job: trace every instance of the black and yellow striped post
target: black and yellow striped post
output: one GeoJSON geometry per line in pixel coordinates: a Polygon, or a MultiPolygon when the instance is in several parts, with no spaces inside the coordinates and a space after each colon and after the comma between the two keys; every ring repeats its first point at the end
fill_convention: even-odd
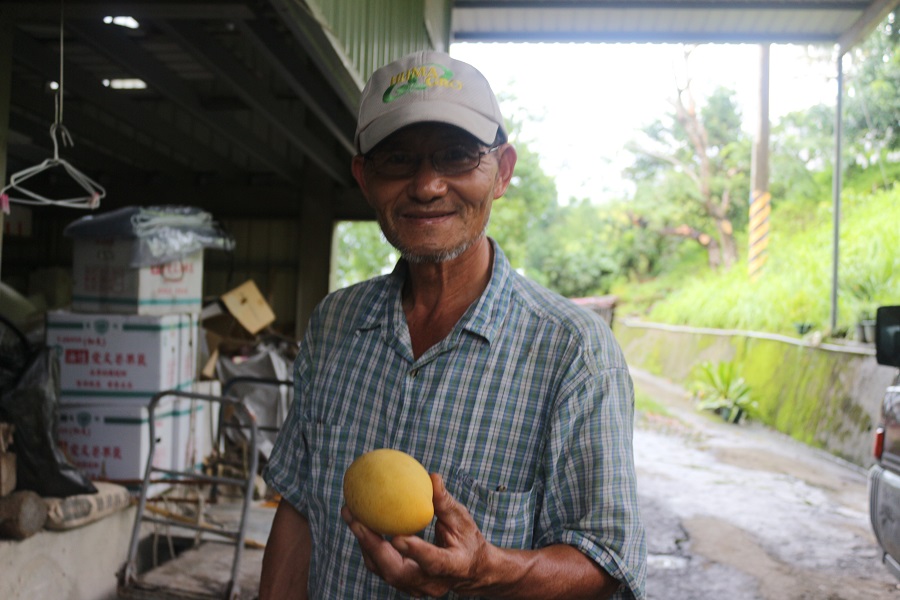
{"type": "Polygon", "coordinates": [[[769,219],[771,211],[771,195],[768,190],[769,178],[769,77],[769,45],[762,45],[760,57],[759,99],[758,128],[754,144],[751,166],[751,191],[749,215],[748,244],[748,272],[751,282],[756,281],[760,276],[768,257],[769,229],[769,219]]]}
{"type": "Polygon", "coordinates": [[[770,201],[771,197],[770,193],[759,190],[754,190],[751,200],[749,214],[749,239],[748,270],[751,281],[757,280],[767,260],[768,255],[767,250],[769,238],[769,218],[771,211],[770,201]]]}

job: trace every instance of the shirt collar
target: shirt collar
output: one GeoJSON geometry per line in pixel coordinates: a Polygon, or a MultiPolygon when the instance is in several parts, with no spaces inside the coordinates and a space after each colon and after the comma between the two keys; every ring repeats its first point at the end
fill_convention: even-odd
{"type": "MultiPolygon", "coordinates": [[[[492,274],[487,287],[477,301],[464,314],[450,336],[458,336],[460,332],[465,331],[483,337],[489,344],[495,339],[509,307],[512,289],[512,268],[507,258],[495,240],[489,238],[493,251],[492,274]]],[[[407,262],[401,259],[390,274],[383,279],[384,283],[381,293],[376,299],[360,325],[360,329],[365,330],[382,327],[387,331],[398,332],[405,328],[405,323],[399,322],[403,317],[401,298],[402,288],[408,273],[407,262]]]]}
{"type": "Polygon", "coordinates": [[[485,338],[491,344],[503,322],[510,303],[512,288],[511,274],[512,268],[507,258],[495,240],[488,238],[492,245],[494,258],[492,268],[492,274],[487,287],[479,298],[467,311],[460,320],[460,328],[485,338]]]}

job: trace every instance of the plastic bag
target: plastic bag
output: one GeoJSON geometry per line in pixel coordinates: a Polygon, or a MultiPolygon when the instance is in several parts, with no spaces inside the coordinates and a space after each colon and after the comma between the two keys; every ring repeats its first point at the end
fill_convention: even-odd
{"type": "Polygon", "coordinates": [[[222,230],[209,213],[194,207],[170,205],[147,207],[129,206],[97,215],[88,215],[69,224],[64,230],[64,236],[76,239],[97,239],[120,238],[136,240],[130,261],[130,266],[136,268],[169,263],[183,258],[204,248],[234,250],[234,239],[222,230]]]}
{"type": "Polygon", "coordinates": [[[72,495],[97,493],[97,489],[84,474],[69,462],[57,444],[58,405],[60,389],[59,362],[55,350],[45,347],[35,353],[16,386],[0,396],[0,420],[13,423],[15,427],[13,442],[17,463],[16,476],[17,490],[31,490],[42,496],[67,497],[72,495]]]}
{"type": "MultiPolygon", "coordinates": [[[[261,347],[254,355],[238,363],[227,357],[220,357],[217,363],[217,370],[220,380],[224,381],[223,394],[240,399],[256,417],[258,426],[270,428],[279,428],[283,425],[293,397],[293,386],[275,384],[279,381],[290,381],[293,362],[272,348],[261,347]]],[[[261,455],[268,460],[278,432],[265,430],[258,433],[258,448],[261,455]]],[[[225,432],[233,442],[246,441],[246,437],[238,428],[230,428],[225,432]]]]}

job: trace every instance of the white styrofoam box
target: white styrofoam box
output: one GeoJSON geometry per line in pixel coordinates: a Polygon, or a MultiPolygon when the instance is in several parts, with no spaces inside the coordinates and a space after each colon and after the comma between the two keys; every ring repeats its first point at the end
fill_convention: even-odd
{"type": "MultiPolygon", "coordinates": [[[[143,405],[111,401],[99,403],[60,405],[57,441],[74,465],[91,479],[107,479],[124,483],[133,489],[137,487],[144,476],[150,451],[149,402],[149,397],[143,405]]],[[[177,402],[171,398],[162,398],[154,411],[154,422],[156,443],[152,464],[156,468],[171,469],[174,461],[178,412],[177,402]]],[[[164,484],[155,484],[150,491],[152,496],[168,487],[164,484]]]]}
{"type": "Polygon", "coordinates": [[[73,248],[73,290],[72,307],[74,311],[134,314],[200,313],[202,304],[203,250],[198,251],[178,260],[166,264],[135,268],[130,265],[134,245],[139,242],[128,239],[87,239],[74,239],[73,248]]]}
{"type": "Polygon", "coordinates": [[[169,389],[188,389],[193,382],[196,371],[197,316],[189,314],[174,314],[157,316],[77,313],[69,311],[52,311],[47,313],[46,344],[58,350],[60,361],[61,404],[98,402],[113,399],[146,405],[154,394],[169,389]]]}

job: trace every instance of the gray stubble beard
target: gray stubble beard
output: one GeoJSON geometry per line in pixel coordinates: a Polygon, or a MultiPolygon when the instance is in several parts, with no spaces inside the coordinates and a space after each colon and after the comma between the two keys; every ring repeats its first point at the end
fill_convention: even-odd
{"type": "Polygon", "coordinates": [[[480,234],[454,248],[436,253],[422,254],[418,254],[401,247],[385,236],[385,239],[396,249],[400,252],[401,258],[411,264],[438,264],[451,261],[459,257],[474,245],[486,237],[486,231],[488,223],[486,223],[480,234]]]}

